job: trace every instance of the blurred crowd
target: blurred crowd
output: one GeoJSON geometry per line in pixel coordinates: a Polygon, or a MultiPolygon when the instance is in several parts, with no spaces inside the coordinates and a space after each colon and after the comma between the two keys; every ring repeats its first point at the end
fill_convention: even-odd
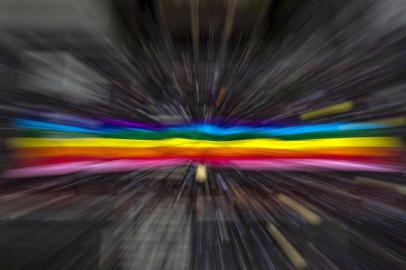
{"type": "Polygon", "coordinates": [[[207,167],[193,162],[168,168],[139,168],[135,171],[102,173],[77,172],[64,175],[17,178],[6,177],[6,172],[13,167],[15,154],[8,141],[25,133],[11,121],[17,118],[46,118],[57,124],[75,123],[87,127],[97,126],[98,118],[152,125],[183,125],[197,122],[231,126],[252,123],[264,125],[293,125],[339,123],[382,123],[389,126],[386,134],[404,141],[406,132],[406,2],[401,0],[363,1],[279,0],[243,1],[234,0],[210,1],[132,1],[128,0],[32,1],[0,1],[0,64],[0,269],[305,269],[406,269],[406,207],[405,158],[403,146],[397,148],[400,171],[387,173],[325,170],[271,171],[207,167]]]}

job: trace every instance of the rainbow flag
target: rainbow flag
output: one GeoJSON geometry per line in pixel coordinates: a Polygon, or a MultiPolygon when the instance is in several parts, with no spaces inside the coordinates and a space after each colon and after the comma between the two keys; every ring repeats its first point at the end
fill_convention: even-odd
{"type": "Polygon", "coordinates": [[[199,163],[215,166],[257,170],[335,170],[392,172],[401,170],[400,160],[402,143],[399,138],[387,136],[388,130],[392,127],[390,123],[380,122],[350,123],[344,122],[290,126],[250,125],[222,125],[210,123],[193,123],[178,125],[155,125],[118,120],[78,121],[72,120],[57,121],[25,119],[13,119],[12,124],[22,135],[9,139],[8,143],[12,151],[12,168],[5,173],[6,177],[31,177],[86,172],[94,173],[117,172],[199,163]]]}

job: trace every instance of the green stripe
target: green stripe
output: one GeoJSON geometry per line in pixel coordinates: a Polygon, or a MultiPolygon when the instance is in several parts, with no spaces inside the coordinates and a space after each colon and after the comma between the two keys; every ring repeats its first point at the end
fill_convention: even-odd
{"type": "Polygon", "coordinates": [[[21,134],[26,137],[49,138],[87,138],[91,137],[110,138],[135,139],[142,140],[156,140],[172,138],[182,138],[200,140],[225,141],[260,138],[276,138],[286,140],[302,140],[311,139],[334,138],[361,137],[367,137],[380,136],[384,134],[384,132],[380,130],[356,131],[326,132],[309,133],[296,135],[279,135],[281,136],[264,135],[252,133],[244,133],[232,135],[225,135],[220,136],[203,134],[194,131],[186,132],[177,132],[173,131],[159,132],[126,131],[123,131],[112,134],[84,133],[63,132],[43,131],[31,130],[29,131],[25,131],[21,134]]]}

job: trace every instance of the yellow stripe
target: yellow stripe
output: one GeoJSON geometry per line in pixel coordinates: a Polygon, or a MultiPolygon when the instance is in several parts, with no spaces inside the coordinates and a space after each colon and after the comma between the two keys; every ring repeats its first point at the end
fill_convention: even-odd
{"type": "Polygon", "coordinates": [[[279,194],[277,197],[278,201],[279,201],[294,211],[309,223],[313,225],[317,225],[321,223],[321,218],[316,214],[299,203],[283,194],[279,194]]]}
{"type": "Polygon", "coordinates": [[[399,193],[403,195],[406,195],[406,186],[404,185],[388,182],[383,181],[369,178],[361,177],[357,177],[355,180],[356,183],[369,185],[376,186],[380,186],[388,188],[394,190],[399,193]]]}
{"type": "Polygon", "coordinates": [[[292,264],[296,269],[301,270],[307,269],[307,262],[294,246],[290,243],[280,231],[272,224],[268,224],[267,229],[270,234],[275,241],[276,242],[292,264]]]}
{"type": "Polygon", "coordinates": [[[207,170],[206,166],[199,164],[196,169],[195,180],[198,182],[203,183],[201,182],[206,182],[207,178],[207,170]]]}
{"type": "Polygon", "coordinates": [[[353,106],[353,102],[349,101],[333,105],[319,109],[304,113],[299,116],[303,120],[307,120],[318,117],[328,115],[341,113],[346,112],[352,110],[353,106]]]}
{"type": "Polygon", "coordinates": [[[393,118],[381,119],[374,121],[370,122],[373,123],[384,124],[396,127],[399,126],[405,126],[406,124],[406,117],[395,117],[393,118]]]}
{"type": "Polygon", "coordinates": [[[357,137],[353,138],[337,138],[323,139],[297,140],[287,141],[275,139],[256,139],[246,140],[224,141],[209,141],[203,140],[181,139],[177,138],[161,140],[142,140],[120,139],[98,138],[51,139],[49,138],[14,138],[9,140],[10,146],[16,148],[47,147],[108,147],[143,148],[168,147],[191,148],[249,148],[272,149],[287,149],[291,150],[335,148],[346,147],[401,147],[402,143],[399,139],[392,137],[357,137]]]}

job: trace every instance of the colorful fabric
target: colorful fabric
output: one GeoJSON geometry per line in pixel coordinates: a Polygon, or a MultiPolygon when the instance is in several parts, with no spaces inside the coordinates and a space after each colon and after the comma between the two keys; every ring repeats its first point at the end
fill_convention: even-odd
{"type": "Polygon", "coordinates": [[[336,123],[309,125],[287,126],[223,125],[194,123],[181,125],[151,125],[118,120],[90,121],[79,124],[67,121],[60,123],[48,121],[25,119],[15,119],[12,125],[21,132],[21,136],[9,139],[9,145],[13,150],[14,165],[6,175],[10,177],[25,177],[73,173],[82,171],[95,172],[105,172],[124,171],[166,166],[174,166],[196,162],[203,163],[214,166],[230,166],[245,169],[320,170],[330,169],[335,170],[380,171],[397,171],[401,169],[399,161],[402,144],[400,139],[386,135],[391,125],[387,123],[336,123]]]}

